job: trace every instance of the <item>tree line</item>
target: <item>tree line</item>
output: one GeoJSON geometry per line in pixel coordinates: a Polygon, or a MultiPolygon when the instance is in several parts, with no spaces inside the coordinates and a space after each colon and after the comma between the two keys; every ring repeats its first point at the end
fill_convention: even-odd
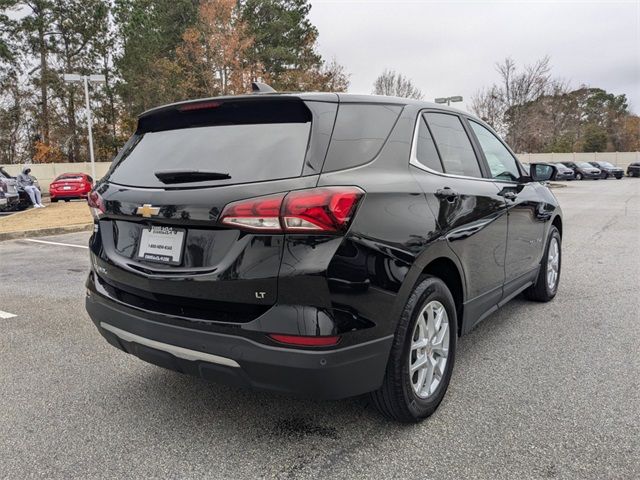
{"type": "Polygon", "coordinates": [[[0,163],[84,161],[88,158],[83,91],[81,85],[63,82],[63,73],[102,74],[107,78],[104,85],[92,87],[91,96],[94,121],[94,141],[97,161],[109,161],[134,129],[137,115],[149,108],[182,99],[248,93],[253,80],[265,81],[280,91],[346,91],[350,80],[343,67],[334,61],[322,58],[317,49],[318,30],[309,20],[310,5],[307,0],[0,0],[0,163]]]}
{"type": "MultiPolygon", "coordinates": [[[[640,150],[640,117],[629,112],[626,94],[616,95],[599,88],[584,86],[573,88],[566,81],[552,76],[550,57],[544,57],[533,63],[520,68],[511,57],[495,65],[499,81],[488,87],[479,89],[472,97],[470,107],[472,111],[495,129],[515,151],[522,153],[634,151],[640,150]]],[[[393,70],[386,70],[374,81],[372,94],[421,99],[425,96],[413,80],[393,70]]]]}
{"type": "Polygon", "coordinates": [[[585,86],[573,89],[563,80],[553,77],[549,57],[545,57],[520,69],[511,57],[495,65],[500,80],[491,86],[480,90],[473,97],[471,107],[473,112],[488,123],[505,138],[508,144],[517,152],[579,152],[640,151],[640,117],[629,112],[626,94],[615,95],[602,89],[585,86]]]}

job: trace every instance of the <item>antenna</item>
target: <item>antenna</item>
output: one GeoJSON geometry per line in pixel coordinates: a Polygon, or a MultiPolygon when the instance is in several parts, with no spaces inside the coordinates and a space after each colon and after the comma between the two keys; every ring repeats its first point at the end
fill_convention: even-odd
{"type": "Polygon", "coordinates": [[[252,82],[252,93],[256,94],[269,93],[276,93],[276,90],[272,88],[272,87],[265,83],[259,82],[252,82]]]}

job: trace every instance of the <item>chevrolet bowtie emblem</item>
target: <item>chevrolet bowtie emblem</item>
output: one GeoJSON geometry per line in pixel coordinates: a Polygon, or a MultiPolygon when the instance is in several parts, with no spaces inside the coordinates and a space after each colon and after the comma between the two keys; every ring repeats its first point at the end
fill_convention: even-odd
{"type": "Polygon", "coordinates": [[[160,208],[158,207],[154,207],[150,204],[145,204],[142,206],[137,208],[136,213],[146,218],[150,218],[152,216],[158,215],[160,208]]]}

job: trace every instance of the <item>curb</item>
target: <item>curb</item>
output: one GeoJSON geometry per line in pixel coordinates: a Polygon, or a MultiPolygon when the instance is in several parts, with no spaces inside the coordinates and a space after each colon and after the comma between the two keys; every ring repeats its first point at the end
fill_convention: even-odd
{"type": "Polygon", "coordinates": [[[38,237],[86,231],[92,231],[94,223],[86,223],[88,224],[83,224],[60,227],[42,228],[44,229],[31,230],[12,232],[0,233],[0,241],[20,239],[30,237],[38,237]]]}

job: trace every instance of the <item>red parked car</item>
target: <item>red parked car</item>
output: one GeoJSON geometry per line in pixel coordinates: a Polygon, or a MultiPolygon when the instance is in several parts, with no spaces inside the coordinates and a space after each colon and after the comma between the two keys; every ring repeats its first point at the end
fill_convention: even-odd
{"type": "Polygon", "coordinates": [[[51,202],[56,202],[60,200],[68,201],[72,199],[86,199],[88,194],[91,190],[93,185],[93,180],[91,176],[83,173],[66,173],[57,177],[49,186],[49,190],[51,202]]]}

